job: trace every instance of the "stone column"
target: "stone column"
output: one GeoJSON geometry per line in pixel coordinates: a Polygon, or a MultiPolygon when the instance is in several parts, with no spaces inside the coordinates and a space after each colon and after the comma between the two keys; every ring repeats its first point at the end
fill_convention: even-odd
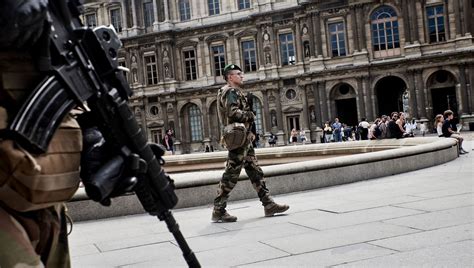
{"type": "Polygon", "coordinates": [[[312,88],[314,97],[315,113],[316,119],[316,123],[318,126],[322,126],[323,124],[321,110],[321,105],[320,101],[318,83],[320,83],[321,82],[317,82],[313,84],[312,83],[312,88]]]}
{"type": "Polygon", "coordinates": [[[163,101],[160,101],[160,108],[162,112],[162,118],[164,122],[165,133],[167,132],[165,131],[169,128],[168,119],[167,106],[167,102],[163,101]]]}
{"type": "Polygon", "coordinates": [[[302,63],[303,61],[303,48],[301,40],[301,33],[300,29],[301,25],[300,24],[300,20],[298,19],[296,23],[295,30],[294,38],[293,39],[295,42],[296,63],[302,63]]]}
{"type": "Polygon", "coordinates": [[[308,113],[308,109],[307,90],[307,86],[303,86],[302,91],[302,100],[303,106],[302,125],[302,129],[304,129],[306,133],[309,133],[309,126],[308,113]]]}
{"type": "Polygon", "coordinates": [[[410,20],[410,13],[409,11],[410,7],[408,2],[412,2],[414,0],[403,0],[402,3],[402,10],[403,14],[408,14],[408,16],[403,17],[403,21],[404,21],[403,25],[405,30],[404,29],[405,35],[405,39],[407,43],[411,43],[412,41],[411,31],[410,20]]]}
{"type": "Polygon", "coordinates": [[[182,137],[181,136],[181,125],[178,108],[177,103],[175,100],[173,103],[172,101],[173,109],[173,113],[175,129],[174,130],[175,134],[175,138],[176,138],[174,142],[175,149],[175,153],[177,154],[181,154],[182,150],[181,143],[180,141],[182,137]]]}
{"type": "Polygon", "coordinates": [[[368,76],[363,76],[362,79],[363,87],[363,91],[365,106],[365,111],[367,120],[374,120],[373,106],[373,101],[372,97],[376,97],[371,94],[371,90],[369,81],[368,76]]]}
{"type": "Polygon", "coordinates": [[[276,89],[276,98],[277,118],[277,125],[278,131],[276,135],[277,135],[278,139],[277,144],[278,146],[283,145],[285,145],[287,142],[285,136],[284,138],[283,123],[283,117],[282,112],[281,101],[280,90],[278,89],[276,89]]]}
{"type": "Polygon", "coordinates": [[[153,0],[153,12],[154,16],[153,27],[153,31],[158,31],[159,29],[159,24],[158,20],[159,22],[158,15],[158,8],[157,1],[159,0],[153,0]]]}
{"type": "Polygon", "coordinates": [[[121,7],[122,25],[122,31],[124,32],[128,31],[128,27],[127,12],[128,8],[126,4],[126,1],[122,0],[121,3],[121,7]]]}
{"type": "Polygon", "coordinates": [[[410,5],[409,9],[410,13],[409,19],[410,23],[410,29],[412,37],[412,41],[419,41],[418,28],[417,16],[416,1],[410,0],[409,1],[410,5]]]}
{"type": "Polygon", "coordinates": [[[360,49],[359,39],[360,39],[358,32],[358,24],[356,8],[358,8],[355,6],[350,6],[350,13],[352,20],[352,24],[351,26],[353,34],[353,41],[352,39],[354,49],[355,51],[359,51],[360,49]]]}
{"type": "Polygon", "coordinates": [[[462,33],[461,16],[459,8],[460,8],[459,4],[459,0],[454,0],[453,3],[453,7],[455,14],[455,33],[457,35],[455,36],[463,34],[462,33]]]}
{"type": "Polygon", "coordinates": [[[418,106],[418,113],[420,117],[420,119],[427,119],[425,97],[425,92],[423,82],[422,74],[422,70],[415,70],[415,74],[416,82],[415,80],[416,86],[416,95],[418,106]]]}
{"type": "Polygon", "coordinates": [[[326,93],[326,81],[322,81],[318,83],[319,89],[319,95],[321,110],[322,123],[329,121],[328,109],[326,93]]]}
{"type": "Polygon", "coordinates": [[[164,11],[165,21],[166,22],[170,20],[169,13],[169,5],[168,0],[163,0],[164,7],[164,11]]]}
{"type": "Polygon", "coordinates": [[[474,114],[474,65],[471,64],[468,68],[468,74],[469,80],[467,88],[468,90],[468,100],[470,100],[469,107],[470,108],[469,111],[471,114],[474,114]]]}
{"type": "Polygon", "coordinates": [[[134,0],[131,1],[132,11],[132,24],[131,34],[133,35],[137,35],[138,33],[138,23],[137,16],[136,1],[134,0]]]}
{"type": "Polygon", "coordinates": [[[469,110],[468,107],[468,100],[466,74],[466,67],[463,63],[459,65],[460,81],[460,93],[458,99],[459,106],[458,113],[461,115],[467,114],[469,110]]]}
{"type": "Polygon", "coordinates": [[[365,118],[366,117],[365,108],[364,108],[365,106],[363,90],[363,86],[362,77],[357,77],[357,94],[358,104],[357,102],[358,110],[358,120],[361,120],[361,118],[365,118]]]}
{"type": "Polygon", "coordinates": [[[416,74],[411,70],[407,72],[408,80],[408,88],[410,96],[409,101],[409,102],[411,117],[414,118],[418,119],[419,118],[418,111],[417,107],[418,107],[416,95],[415,84],[415,80],[414,75],[416,74]]]}
{"type": "Polygon", "coordinates": [[[265,134],[269,133],[271,130],[271,118],[269,117],[270,113],[269,108],[268,91],[271,89],[267,89],[262,91],[263,95],[263,110],[265,119],[264,121],[265,125],[264,130],[265,134]]]}
{"type": "Polygon", "coordinates": [[[204,141],[209,140],[210,142],[210,131],[209,127],[210,125],[209,121],[210,119],[208,115],[208,109],[206,106],[206,97],[203,97],[199,100],[201,100],[201,111],[203,123],[203,129],[204,141]]]}
{"type": "Polygon", "coordinates": [[[362,50],[367,48],[366,46],[366,42],[365,23],[366,23],[365,16],[364,7],[361,3],[361,5],[359,5],[357,18],[358,20],[358,24],[359,44],[360,49],[362,50]]]}
{"type": "Polygon", "coordinates": [[[322,55],[322,47],[320,21],[320,16],[319,12],[315,12],[317,13],[312,13],[314,14],[313,19],[313,33],[315,41],[316,51],[316,56],[318,56],[322,55]]]}

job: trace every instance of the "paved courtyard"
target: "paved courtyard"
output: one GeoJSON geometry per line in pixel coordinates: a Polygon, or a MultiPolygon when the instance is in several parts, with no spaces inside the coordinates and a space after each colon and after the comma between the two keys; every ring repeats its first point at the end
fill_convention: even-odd
{"type": "MultiPolygon", "coordinates": [[[[290,209],[287,214],[270,218],[263,217],[263,208],[256,199],[229,203],[228,211],[239,218],[236,223],[210,223],[211,206],[177,210],[173,212],[187,240],[203,267],[413,267],[474,267],[473,227],[474,223],[474,177],[473,166],[474,154],[472,137],[464,146],[470,153],[445,164],[412,172],[366,181],[327,188],[276,196],[275,201],[290,204],[290,209]]],[[[183,267],[187,266],[176,243],[164,224],[153,217],[144,214],[139,215],[75,223],[70,239],[73,267],[183,267]]]]}

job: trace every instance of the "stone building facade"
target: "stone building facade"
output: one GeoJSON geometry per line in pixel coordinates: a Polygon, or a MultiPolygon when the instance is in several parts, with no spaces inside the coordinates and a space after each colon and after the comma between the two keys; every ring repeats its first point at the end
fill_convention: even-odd
{"type": "Polygon", "coordinates": [[[320,126],[338,116],[342,122],[353,126],[363,118],[370,120],[393,111],[405,111],[411,119],[430,125],[435,115],[450,108],[467,128],[474,120],[474,46],[472,34],[474,29],[474,1],[464,0],[214,0],[111,0],[107,1],[86,1],[85,23],[89,25],[113,24],[118,32],[124,45],[119,57],[120,64],[130,69],[127,78],[135,93],[130,104],[150,141],[160,142],[166,129],[174,129],[178,151],[184,153],[199,151],[208,145],[218,149],[219,131],[216,108],[216,92],[224,83],[221,74],[223,67],[229,63],[239,64],[245,72],[245,90],[255,94],[254,108],[257,112],[257,129],[266,137],[272,132],[277,135],[279,145],[286,144],[291,128],[304,129],[313,142],[319,142],[320,126]]]}

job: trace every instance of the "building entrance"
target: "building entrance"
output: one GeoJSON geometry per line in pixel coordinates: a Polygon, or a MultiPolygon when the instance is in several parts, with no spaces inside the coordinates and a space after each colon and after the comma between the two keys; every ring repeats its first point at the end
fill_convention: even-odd
{"type": "Polygon", "coordinates": [[[451,88],[435,88],[431,90],[433,109],[433,115],[442,114],[447,110],[452,110],[455,115],[456,118],[457,116],[458,106],[456,98],[455,88],[453,87],[449,87],[451,88]]]}
{"type": "Polygon", "coordinates": [[[378,81],[375,87],[375,91],[377,96],[378,106],[378,116],[385,115],[389,115],[396,110],[398,112],[403,111],[403,94],[407,88],[405,82],[401,79],[397,77],[393,76],[389,76],[381,79],[382,80],[378,81]]]}
{"type": "Polygon", "coordinates": [[[349,126],[354,126],[358,124],[357,111],[357,107],[356,98],[351,98],[347,99],[341,99],[335,100],[337,112],[338,117],[340,122],[343,123],[347,124],[349,126]]]}
{"type": "Polygon", "coordinates": [[[287,117],[288,129],[288,133],[291,133],[291,131],[294,127],[296,130],[300,130],[299,116],[289,116],[287,117]]]}

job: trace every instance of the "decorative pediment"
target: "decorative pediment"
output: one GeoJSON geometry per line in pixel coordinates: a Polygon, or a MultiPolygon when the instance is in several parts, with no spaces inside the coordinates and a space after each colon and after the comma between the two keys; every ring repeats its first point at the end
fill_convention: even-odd
{"type": "Polygon", "coordinates": [[[300,112],[304,109],[298,107],[290,106],[284,109],[283,110],[284,113],[293,113],[300,112]]]}
{"type": "Polygon", "coordinates": [[[164,126],[164,121],[162,120],[156,120],[158,121],[154,121],[147,123],[147,127],[149,128],[153,128],[162,127],[164,126]]]}
{"type": "Polygon", "coordinates": [[[180,48],[187,47],[196,47],[198,43],[199,42],[189,40],[185,40],[185,41],[180,42],[176,44],[176,47],[180,48]]]}
{"type": "Polygon", "coordinates": [[[245,30],[244,30],[240,32],[235,34],[235,35],[237,38],[241,38],[247,36],[251,36],[255,37],[257,35],[257,31],[253,29],[247,29],[245,30]]]}
{"type": "Polygon", "coordinates": [[[220,34],[214,34],[209,36],[204,40],[208,43],[211,43],[217,41],[226,41],[228,37],[224,35],[220,34]]]}

